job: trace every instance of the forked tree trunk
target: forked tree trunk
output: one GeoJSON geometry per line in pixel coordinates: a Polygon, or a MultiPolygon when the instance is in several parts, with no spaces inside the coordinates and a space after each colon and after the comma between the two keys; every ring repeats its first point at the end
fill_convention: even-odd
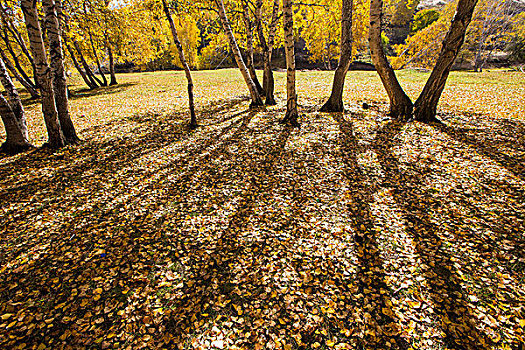
{"type": "Polygon", "coordinates": [[[265,105],[275,105],[276,103],[274,96],[274,80],[271,62],[274,43],[279,14],[279,0],[274,0],[271,20],[269,28],[268,41],[266,42],[262,25],[262,14],[263,0],[257,0],[256,7],[256,14],[257,28],[259,40],[263,49],[264,68],[263,77],[263,89],[265,93],[265,105]]]}
{"type": "Polygon", "coordinates": [[[109,85],[111,86],[119,84],[118,83],[116,78],[115,69],[115,64],[114,59],[113,52],[109,43],[108,44],[108,53],[109,59],[110,77],[110,81],[109,85]]]}
{"type": "Polygon", "coordinates": [[[252,108],[262,106],[263,102],[255,84],[251,78],[250,74],[245,64],[235,38],[232,31],[231,26],[226,13],[223,0],[215,0],[217,6],[219,11],[219,16],[223,26],[223,28],[227,37],[232,51],[239,69],[248,87],[251,97],[252,101],[250,107],[252,108]]]}
{"type": "Polygon", "coordinates": [[[11,79],[6,70],[3,60],[0,59],[0,80],[6,91],[9,100],[8,102],[0,92],[0,115],[4,124],[6,135],[6,140],[2,147],[6,152],[13,153],[18,153],[32,147],[28,139],[28,133],[24,110],[18,93],[11,79]]]}
{"type": "Polygon", "coordinates": [[[293,0],[283,0],[283,20],[285,43],[285,49],[287,72],[287,106],[285,118],[280,122],[294,126],[299,126],[298,120],[297,101],[297,96],[295,82],[296,78],[295,59],[293,24],[293,0]]]}
{"type": "Polygon", "coordinates": [[[33,99],[39,98],[40,96],[37,89],[29,82],[21,76],[17,70],[5,55],[5,53],[0,48],[0,54],[1,58],[4,62],[6,67],[20,83],[29,93],[33,99]]]}
{"type": "Polygon", "coordinates": [[[49,41],[50,61],[55,102],[61,129],[67,144],[77,144],[80,140],[77,135],[69,113],[68,101],[67,82],[65,73],[60,24],[57,16],[57,12],[55,6],[55,0],[42,0],[45,16],[45,24],[47,31],[49,41]]]}
{"type": "Polygon", "coordinates": [[[42,96],[42,108],[49,139],[48,142],[50,147],[57,148],[63,147],[65,144],[58,117],[56,106],[50,69],[47,62],[47,57],[42,37],[42,34],[36,7],[36,2],[31,0],[21,0],[21,6],[24,16],[32,53],[35,61],[37,78],[42,96]]]}
{"type": "Polygon", "coordinates": [[[399,82],[392,67],[391,67],[385,54],[381,42],[381,25],[383,14],[383,0],[371,0],[370,7],[370,26],[369,41],[372,60],[375,67],[388,94],[390,102],[390,114],[392,118],[396,118],[406,120],[410,119],[412,115],[413,103],[404,91],[399,82]]]}
{"type": "Polygon", "coordinates": [[[80,65],[76,57],[74,52],[70,46],[66,41],[65,45],[68,50],[69,54],[74,65],[77,70],[86,84],[90,89],[94,89],[98,86],[93,80],[89,79],[88,75],[84,71],[80,65]]]}
{"type": "Polygon", "coordinates": [[[250,19],[249,13],[248,2],[243,0],[243,11],[242,11],[247,40],[246,41],[247,44],[246,63],[250,76],[255,84],[260,95],[264,94],[263,88],[260,84],[257,76],[254,64],[253,34],[252,25],[250,19]]]}
{"type": "Polygon", "coordinates": [[[478,0],[459,0],[457,7],[456,13],[452,22],[449,30],[443,42],[443,47],[431,74],[420,95],[415,104],[414,113],[415,120],[423,122],[430,122],[437,121],[436,116],[438,102],[444,89],[451,68],[463,44],[467,28],[471,21],[474,10],[478,0]]]}
{"type": "Polygon", "coordinates": [[[331,95],[327,102],[320,109],[321,112],[344,112],[343,94],[345,79],[352,60],[352,18],[353,0],[343,0],[342,6],[341,41],[341,49],[340,58],[335,72],[331,95]]]}
{"type": "Polygon", "coordinates": [[[166,0],[162,0],[163,4],[163,8],[166,16],[169,23],[174,42],[177,48],[180,60],[183,66],[185,73],[187,81],[187,87],[189,100],[190,118],[190,128],[195,129],[198,125],[196,116],[194,104],[193,85],[194,87],[190,69],[185,57],[184,51],[178,36],[177,30],[172,17],[169,10],[166,0]]]}

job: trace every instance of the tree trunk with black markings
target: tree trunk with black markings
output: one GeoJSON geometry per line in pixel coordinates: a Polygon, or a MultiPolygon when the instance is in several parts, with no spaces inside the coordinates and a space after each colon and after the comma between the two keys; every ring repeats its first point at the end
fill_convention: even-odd
{"type": "Polygon", "coordinates": [[[282,123],[297,127],[300,125],[297,120],[298,119],[297,100],[296,85],[295,87],[296,79],[295,54],[294,46],[293,19],[293,0],[283,0],[283,20],[285,43],[285,51],[287,71],[287,106],[285,118],[280,122],[282,123]]]}
{"type": "Polygon", "coordinates": [[[75,129],[69,113],[67,81],[64,66],[64,59],[62,46],[61,29],[57,14],[57,10],[55,6],[55,0],[42,0],[42,3],[45,15],[45,25],[47,29],[49,43],[50,59],[50,63],[54,92],[55,102],[61,129],[67,144],[77,144],[80,140],[75,129]]]}
{"type": "Polygon", "coordinates": [[[171,31],[176,48],[177,47],[179,58],[184,68],[185,74],[187,81],[187,86],[189,102],[190,116],[190,128],[193,129],[197,128],[198,125],[195,111],[194,102],[194,98],[193,89],[194,85],[193,82],[190,68],[185,57],[182,45],[179,39],[177,31],[166,0],[162,0],[163,6],[164,11],[170,26],[171,31]]]}
{"type": "Polygon", "coordinates": [[[233,54],[239,69],[248,87],[252,101],[250,105],[251,108],[262,106],[263,104],[261,97],[254,82],[253,81],[247,68],[245,64],[233,33],[231,26],[226,13],[223,0],[214,0],[217,6],[219,11],[219,16],[224,30],[227,37],[233,54]]]}
{"type": "Polygon", "coordinates": [[[24,109],[20,97],[7,71],[2,59],[0,59],[0,80],[6,91],[8,99],[6,99],[0,92],[0,115],[3,122],[6,133],[6,140],[0,147],[9,153],[18,153],[32,147],[28,138],[28,132],[24,109]]]}
{"type": "Polygon", "coordinates": [[[36,2],[31,0],[22,0],[21,5],[29,38],[31,50],[35,61],[37,78],[42,98],[42,109],[49,138],[48,143],[50,147],[55,148],[63,147],[65,143],[61,128],[55,103],[55,99],[50,68],[48,64],[47,57],[43,41],[42,34],[38,14],[36,7],[36,2]]]}
{"type": "Polygon", "coordinates": [[[109,43],[108,42],[108,47],[107,47],[109,59],[110,77],[110,81],[109,85],[111,86],[116,85],[118,84],[115,72],[115,65],[113,53],[112,49],[109,43]]]}

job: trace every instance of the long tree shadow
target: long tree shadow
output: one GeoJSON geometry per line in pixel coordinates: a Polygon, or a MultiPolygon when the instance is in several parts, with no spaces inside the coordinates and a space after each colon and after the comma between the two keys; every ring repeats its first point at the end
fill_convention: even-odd
{"type": "MultiPolygon", "coordinates": [[[[15,162],[6,162],[0,166],[0,176],[3,180],[0,195],[0,200],[7,205],[13,201],[25,201],[37,194],[45,189],[57,194],[64,191],[68,182],[80,179],[85,172],[99,169],[98,173],[110,174],[130,164],[135,160],[148,153],[152,153],[175,142],[186,140],[192,134],[188,128],[185,121],[179,121],[182,116],[170,116],[169,118],[153,117],[148,113],[146,118],[151,122],[133,129],[132,134],[138,134],[143,136],[133,138],[129,137],[108,140],[101,142],[91,142],[72,149],[66,152],[57,152],[47,149],[36,149],[16,158],[15,162]],[[56,169],[51,176],[46,171],[46,175],[27,176],[26,172],[45,168],[56,169]],[[25,175],[24,179],[19,175],[25,175]]],[[[237,122],[235,121],[211,135],[201,144],[195,145],[195,149],[189,152],[198,153],[211,146],[233,128],[237,122]]],[[[216,109],[217,113],[244,101],[240,99],[234,102],[228,103],[220,109],[216,109]]],[[[248,111],[243,111],[236,114],[233,118],[241,116],[248,111]]],[[[228,122],[231,118],[226,118],[221,122],[228,122]]]]}
{"type": "Polygon", "coordinates": [[[525,128],[521,123],[508,120],[498,120],[493,123],[501,122],[504,125],[499,125],[495,124],[493,128],[458,128],[442,123],[435,123],[431,125],[437,129],[446,134],[456,141],[470,145],[480,154],[494,161],[506,169],[520,179],[525,180],[525,140],[523,136],[525,128]],[[503,148],[509,148],[516,152],[521,153],[521,155],[510,155],[503,152],[503,148]],[[497,140],[505,135],[506,140],[497,140]]]}
{"type": "MultiPolygon", "coordinates": [[[[175,343],[182,342],[194,329],[193,325],[197,321],[206,318],[210,308],[228,299],[232,299],[233,308],[242,308],[242,296],[234,293],[239,282],[231,269],[238,264],[238,260],[245,249],[255,249],[252,245],[242,242],[239,235],[247,226],[256,206],[271,194],[273,186],[277,183],[274,178],[276,164],[282,156],[286,142],[291,132],[291,128],[285,128],[280,131],[275,140],[269,145],[256,145],[259,149],[257,157],[247,154],[230,155],[235,158],[236,167],[242,167],[244,181],[247,182],[242,192],[239,205],[234,214],[230,217],[228,225],[218,236],[213,248],[204,249],[197,243],[182,244],[178,247],[191,262],[191,277],[181,291],[181,298],[172,300],[168,306],[175,311],[171,316],[165,331],[175,337],[175,343]]],[[[216,186],[223,176],[219,173],[208,173],[202,181],[216,186]]],[[[170,241],[176,240],[175,245],[187,242],[188,238],[174,237],[170,241]]],[[[181,196],[177,191],[177,198],[181,196]]],[[[169,194],[174,197],[174,192],[169,194]]],[[[181,226],[180,222],[175,226],[181,226]]],[[[243,314],[236,309],[238,313],[243,314]]]]}
{"type": "Polygon", "coordinates": [[[399,335],[400,331],[399,321],[392,308],[393,304],[390,297],[391,293],[385,279],[384,263],[380,255],[379,245],[377,240],[378,232],[374,225],[374,220],[370,206],[374,201],[373,196],[375,189],[366,183],[365,176],[361,170],[357,158],[360,147],[354,134],[352,123],[344,119],[342,114],[332,114],[338,124],[341,134],[341,156],[345,166],[345,176],[349,182],[352,195],[351,202],[348,206],[348,213],[351,217],[352,227],[355,233],[356,248],[359,264],[356,278],[359,286],[359,292],[364,296],[362,308],[373,316],[367,320],[367,328],[372,331],[366,334],[364,339],[360,340],[365,348],[374,348],[396,344],[399,349],[409,349],[409,343],[399,335]]]}
{"type": "Polygon", "coordinates": [[[447,345],[458,349],[486,349],[490,348],[491,341],[476,328],[477,320],[469,303],[464,291],[461,287],[461,281],[453,261],[444,248],[444,243],[438,234],[440,228],[433,223],[430,216],[430,210],[440,206],[423,187],[423,175],[418,173],[416,169],[404,170],[393,152],[396,137],[402,129],[404,124],[394,121],[385,124],[379,129],[373,146],[386,177],[385,186],[392,188],[393,197],[402,210],[407,230],[413,238],[416,251],[423,263],[421,267],[428,284],[432,300],[435,306],[434,310],[439,315],[446,338],[447,345]]]}
{"type": "MultiPolygon", "coordinates": [[[[133,303],[133,297],[128,297],[122,292],[145,289],[149,282],[147,277],[155,273],[155,261],[164,262],[163,257],[171,255],[173,247],[162,226],[162,218],[157,216],[157,206],[170,197],[171,189],[162,179],[123,202],[114,201],[129,191],[125,188],[112,188],[108,196],[98,199],[98,204],[86,208],[78,207],[79,203],[74,204],[79,219],[59,221],[56,237],[41,234],[32,241],[27,241],[27,235],[20,235],[25,244],[5,244],[10,248],[2,258],[10,268],[8,273],[3,273],[1,279],[5,288],[0,288],[1,301],[8,301],[9,310],[18,310],[38,315],[56,313],[56,305],[71,304],[55,317],[55,328],[42,334],[32,333],[30,343],[38,344],[44,337],[50,335],[55,341],[62,337],[70,337],[73,331],[86,332],[85,325],[93,321],[92,311],[101,307],[97,300],[84,293],[94,285],[100,285],[107,303],[103,307],[113,311],[97,321],[102,330],[109,331],[120,318],[116,311],[123,312],[129,303],[133,303]],[[7,281],[17,281],[17,290],[9,289],[7,281]],[[71,301],[80,290],[83,303],[71,301]],[[26,255],[31,264],[19,264],[20,257],[26,255]],[[164,198],[155,192],[164,187],[164,198]],[[75,283],[61,283],[68,280],[75,275],[75,283]],[[68,322],[73,318],[79,318],[79,323],[68,322]],[[157,251],[154,257],[147,253],[152,250],[157,251]],[[42,302],[35,304],[33,297],[42,302]]],[[[166,178],[177,174],[192,161],[194,166],[179,178],[181,192],[186,192],[193,173],[199,170],[199,163],[212,167],[213,156],[196,157],[217,142],[240,121],[236,121],[218,131],[202,144],[189,146],[187,157],[167,168],[166,178]]],[[[133,153],[107,171],[105,167],[93,168],[101,176],[135,161],[133,153]]],[[[224,144],[230,144],[241,137],[254,113],[243,118],[241,126],[224,144]]],[[[72,337],[70,343],[80,345],[86,341],[93,342],[92,335],[87,334],[83,337],[72,337]]],[[[13,233],[8,223],[2,223],[7,232],[13,233]]],[[[10,334],[22,334],[23,330],[12,330],[10,334]]],[[[125,142],[121,147],[129,150],[125,142]]],[[[20,228],[13,225],[13,230],[20,228]]],[[[217,181],[220,177],[212,177],[217,181]]]]}

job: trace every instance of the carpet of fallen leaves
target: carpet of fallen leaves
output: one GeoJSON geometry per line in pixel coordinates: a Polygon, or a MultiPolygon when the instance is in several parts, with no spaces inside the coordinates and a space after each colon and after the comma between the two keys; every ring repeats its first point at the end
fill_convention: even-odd
{"type": "MultiPolygon", "coordinates": [[[[120,75],[121,85],[88,92],[75,87],[70,109],[84,143],[56,151],[36,149],[22,155],[0,157],[0,349],[155,349],[522,349],[525,336],[525,78],[520,72],[454,73],[444,94],[440,115],[443,125],[400,124],[385,117],[385,95],[375,74],[350,72],[345,97],[349,110],[346,114],[320,114],[316,110],[329,92],[331,72],[299,73],[301,129],[290,129],[277,123],[284,113],[282,74],[277,78],[279,106],[251,111],[240,75],[234,70],[195,73],[197,102],[201,128],[188,131],[183,75],[179,72],[120,75]],[[362,111],[361,103],[368,102],[372,108],[362,111]]],[[[32,141],[37,145],[45,142],[45,132],[37,104],[27,104],[32,141]]],[[[426,74],[401,71],[402,82],[412,95],[418,93],[426,74]]]]}

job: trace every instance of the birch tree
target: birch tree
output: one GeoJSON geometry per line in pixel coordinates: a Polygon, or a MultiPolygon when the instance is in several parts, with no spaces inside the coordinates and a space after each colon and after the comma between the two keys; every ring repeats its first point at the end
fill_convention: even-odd
{"type": "Polygon", "coordinates": [[[182,45],[179,39],[178,35],[177,30],[172,17],[166,0],[162,0],[163,7],[166,17],[168,21],[175,45],[177,48],[178,54],[184,70],[187,81],[187,86],[189,102],[190,116],[190,128],[193,129],[197,128],[198,124],[197,122],[194,104],[194,100],[193,87],[194,87],[190,69],[185,57],[182,45]]]}
{"type": "Polygon", "coordinates": [[[254,64],[254,54],[253,33],[253,29],[252,22],[250,18],[249,9],[249,5],[248,1],[244,0],[243,3],[243,9],[242,11],[244,27],[245,27],[246,37],[247,50],[246,55],[246,63],[250,76],[255,84],[260,95],[264,94],[263,88],[260,84],[257,76],[254,64]]]}
{"type": "Polygon", "coordinates": [[[283,0],[283,20],[285,43],[285,51],[287,71],[287,80],[286,84],[287,88],[287,107],[285,116],[281,123],[288,124],[295,127],[301,126],[297,121],[298,117],[297,103],[296,82],[295,53],[294,46],[293,19],[293,0],[283,0]]]}
{"type": "Polygon", "coordinates": [[[250,107],[255,107],[262,106],[263,102],[255,84],[251,78],[250,74],[245,64],[236,40],[233,33],[231,26],[226,13],[223,0],[214,0],[218,8],[219,12],[219,16],[225,33],[228,39],[232,52],[234,56],[239,69],[248,87],[251,97],[252,101],[250,107]]]}
{"type": "Polygon", "coordinates": [[[24,109],[17,90],[12,81],[1,58],[0,59],[0,80],[6,91],[8,100],[0,93],[0,114],[6,133],[6,140],[2,145],[2,149],[9,153],[18,153],[32,147],[28,139],[28,132],[24,109]]]}
{"type": "Polygon", "coordinates": [[[77,135],[69,113],[66,74],[65,73],[61,34],[61,28],[57,14],[57,5],[60,0],[42,0],[43,7],[45,15],[45,24],[49,41],[50,62],[55,102],[61,129],[66,142],[69,144],[77,144],[80,140],[77,135]]]}
{"type": "Polygon", "coordinates": [[[342,0],[341,33],[341,37],[340,50],[341,52],[337,68],[336,67],[331,95],[327,102],[321,107],[320,111],[325,112],[343,112],[344,108],[343,99],[343,94],[345,79],[352,60],[352,18],[353,0],[342,0]]]}
{"type": "Polygon", "coordinates": [[[42,99],[42,109],[49,139],[48,138],[49,147],[56,148],[64,147],[65,143],[61,129],[55,102],[55,98],[50,68],[48,64],[47,57],[42,37],[42,33],[38,16],[36,5],[36,1],[28,0],[21,0],[21,6],[24,16],[30,43],[30,47],[35,61],[37,79],[40,88],[42,99]]]}

